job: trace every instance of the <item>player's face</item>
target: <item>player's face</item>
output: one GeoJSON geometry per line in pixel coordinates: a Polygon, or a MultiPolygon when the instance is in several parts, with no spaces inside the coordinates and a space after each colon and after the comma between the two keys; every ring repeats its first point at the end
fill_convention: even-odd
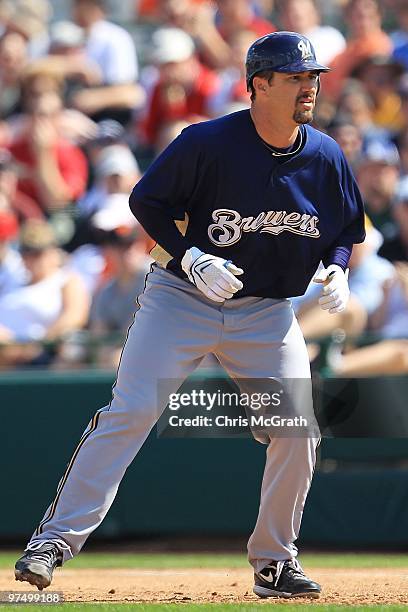
{"type": "Polygon", "coordinates": [[[267,87],[266,94],[270,101],[270,109],[274,111],[274,116],[282,120],[291,120],[298,124],[304,124],[312,122],[318,87],[318,73],[314,71],[306,71],[308,72],[285,74],[287,73],[275,73],[271,82],[267,87]]]}

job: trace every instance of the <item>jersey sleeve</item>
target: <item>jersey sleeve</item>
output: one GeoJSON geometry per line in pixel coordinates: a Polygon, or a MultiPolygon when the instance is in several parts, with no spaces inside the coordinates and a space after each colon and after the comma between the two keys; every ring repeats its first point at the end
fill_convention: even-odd
{"type": "Polygon", "coordinates": [[[187,249],[192,246],[177,228],[175,222],[184,220],[195,191],[199,178],[201,155],[198,141],[193,125],[183,131],[152,164],[142,178],[133,189],[129,201],[132,212],[147,232],[161,247],[175,258],[181,258],[187,249]]]}
{"type": "Polygon", "coordinates": [[[362,198],[358,186],[351,169],[343,153],[339,150],[339,157],[337,167],[341,193],[343,210],[343,226],[340,233],[335,241],[327,250],[322,258],[323,263],[326,267],[335,263],[346,269],[351,253],[353,244],[364,242],[365,237],[364,216],[364,207],[362,198]]]}

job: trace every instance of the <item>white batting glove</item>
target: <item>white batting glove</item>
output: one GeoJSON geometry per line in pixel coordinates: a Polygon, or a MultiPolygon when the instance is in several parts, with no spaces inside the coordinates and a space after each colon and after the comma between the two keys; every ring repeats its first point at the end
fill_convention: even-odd
{"type": "Polygon", "coordinates": [[[243,270],[237,267],[231,262],[219,257],[203,253],[200,249],[193,247],[186,251],[181,262],[181,266],[191,282],[208,298],[217,302],[223,302],[227,299],[229,299],[238,291],[243,288],[242,282],[235,277],[244,273],[243,270]]]}
{"type": "Polygon", "coordinates": [[[336,264],[332,264],[326,268],[321,269],[312,281],[324,284],[322,295],[319,299],[319,304],[323,310],[328,310],[331,314],[343,312],[348,302],[350,294],[348,283],[348,276],[349,272],[348,268],[345,273],[342,268],[336,264]]]}

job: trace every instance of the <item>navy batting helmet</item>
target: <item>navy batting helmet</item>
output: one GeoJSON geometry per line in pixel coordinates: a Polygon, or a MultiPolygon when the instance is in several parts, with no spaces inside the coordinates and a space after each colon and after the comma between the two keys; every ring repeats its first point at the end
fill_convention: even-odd
{"type": "Polygon", "coordinates": [[[246,75],[247,87],[249,90],[253,77],[257,74],[264,71],[270,71],[286,73],[295,73],[313,70],[321,72],[326,72],[330,69],[322,64],[317,63],[314,49],[310,41],[303,35],[293,32],[280,31],[268,34],[256,40],[251,46],[248,51],[246,61],[246,75]]]}

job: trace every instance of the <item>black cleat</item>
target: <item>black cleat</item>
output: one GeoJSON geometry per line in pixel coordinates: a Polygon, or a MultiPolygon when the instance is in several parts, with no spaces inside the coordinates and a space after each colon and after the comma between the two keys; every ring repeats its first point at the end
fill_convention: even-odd
{"type": "Polygon", "coordinates": [[[35,586],[40,590],[47,587],[51,584],[53,572],[56,566],[61,566],[63,557],[62,553],[54,543],[50,542],[46,542],[34,550],[26,550],[25,554],[15,563],[15,579],[18,581],[25,581],[35,586]]]}
{"type": "Polygon", "coordinates": [[[318,598],[321,591],[320,585],[307,577],[304,573],[299,563],[296,559],[291,559],[284,561],[273,561],[259,572],[254,574],[255,582],[253,592],[261,598],[276,597],[290,598],[293,597],[301,597],[318,598]]]}

